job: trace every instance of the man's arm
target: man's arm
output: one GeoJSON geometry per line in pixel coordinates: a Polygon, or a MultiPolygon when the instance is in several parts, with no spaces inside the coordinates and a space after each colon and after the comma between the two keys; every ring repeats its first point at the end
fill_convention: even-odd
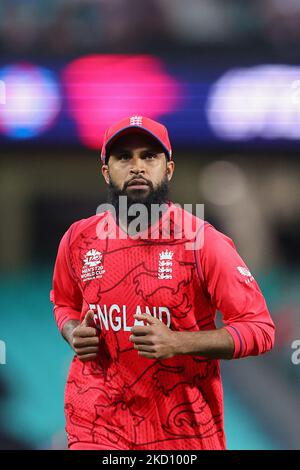
{"type": "Polygon", "coordinates": [[[164,359],[172,357],[176,355],[193,355],[202,356],[214,359],[231,359],[234,351],[234,342],[232,337],[225,328],[207,331],[187,332],[173,331],[158,319],[147,314],[134,315],[137,320],[147,322],[148,326],[133,326],[129,340],[134,343],[134,348],[138,350],[138,354],[149,359],[164,359]]]}
{"type": "Polygon", "coordinates": [[[221,312],[225,326],[219,329],[207,331],[186,332],[172,331],[158,320],[143,315],[135,318],[148,321],[148,326],[137,326],[133,327],[130,339],[140,355],[150,358],[167,358],[179,354],[186,354],[197,355],[219,359],[234,359],[242,357],[260,355],[273,348],[275,327],[260,288],[237,251],[231,239],[207,224],[205,227],[204,242],[203,248],[196,253],[199,261],[198,272],[202,274],[202,281],[213,307],[221,312]]]}
{"type": "Polygon", "coordinates": [[[202,249],[197,251],[198,270],[202,273],[203,284],[214,308],[221,311],[224,327],[231,336],[234,342],[234,348],[233,359],[263,354],[269,351],[274,346],[275,327],[268,309],[266,302],[257,282],[251,274],[244,261],[238,253],[232,240],[209,224],[205,224],[204,241],[202,249]]]}
{"type": "Polygon", "coordinates": [[[234,342],[232,337],[225,328],[222,328],[214,330],[191,332],[175,332],[176,338],[174,342],[176,354],[183,355],[199,355],[214,359],[232,359],[234,351],[234,342]]]}
{"type": "Polygon", "coordinates": [[[94,313],[91,309],[86,313],[84,320],[80,321],[82,309],[82,294],[70,265],[69,259],[70,253],[69,254],[72,231],[76,223],[64,234],[60,243],[54,269],[53,282],[53,288],[50,294],[50,298],[54,305],[54,314],[57,325],[62,335],[69,344],[80,360],[84,361],[96,359],[99,347],[99,340],[94,322],[94,313]]]}
{"type": "Polygon", "coordinates": [[[82,294],[74,274],[70,265],[70,249],[71,237],[75,223],[66,231],[60,242],[54,268],[52,288],[50,295],[50,299],[54,306],[54,316],[59,330],[62,332],[65,324],[70,321],[80,321],[82,306],[82,294]]]}

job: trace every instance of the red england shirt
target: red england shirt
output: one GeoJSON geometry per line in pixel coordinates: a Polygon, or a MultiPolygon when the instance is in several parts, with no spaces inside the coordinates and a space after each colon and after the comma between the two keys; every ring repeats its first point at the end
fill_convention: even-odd
{"type": "Polygon", "coordinates": [[[65,391],[66,428],[70,447],[79,442],[94,444],[106,442],[113,448],[176,450],[197,449],[225,449],[223,413],[223,396],[219,360],[199,356],[183,355],[161,360],[152,360],[139,356],[129,339],[131,326],[138,323],[132,316],[137,313],[148,313],[158,318],[173,330],[190,332],[215,329],[216,310],[220,311],[226,328],[234,340],[234,358],[261,354],[271,349],[274,341],[274,326],[260,288],[236,250],[232,240],[207,223],[196,218],[170,202],[168,209],[153,228],[152,237],[130,238],[115,224],[112,214],[108,211],[74,223],[64,235],[59,246],[55,267],[51,294],[56,322],[60,331],[70,319],[82,320],[89,309],[95,311],[95,321],[99,329],[100,343],[99,360],[83,363],[75,356],[72,361],[65,391]],[[197,233],[184,233],[180,222],[184,217],[197,223],[197,233]],[[165,237],[164,229],[169,223],[169,232],[165,237]]]}

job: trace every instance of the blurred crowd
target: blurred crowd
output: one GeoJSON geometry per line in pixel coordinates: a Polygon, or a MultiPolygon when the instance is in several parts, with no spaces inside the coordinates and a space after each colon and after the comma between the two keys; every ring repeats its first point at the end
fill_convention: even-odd
{"type": "Polygon", "coordinates": [[[149,0],[145,1],[135,0],[46,0],[42,2],[35,0],[2,0],[0,4],[0,53],[5,54],[44,54],[45,50],[54,55],[81,53],[94,51],[109,52],[151,51],[170,50],[174,48],[215,46],[240,48],[259,43],[291,54],[297,52],[296,45],[300,38],[300,2],[296,0],[272,0],[244,2],[237,0],[185,0],[149,0]]]}

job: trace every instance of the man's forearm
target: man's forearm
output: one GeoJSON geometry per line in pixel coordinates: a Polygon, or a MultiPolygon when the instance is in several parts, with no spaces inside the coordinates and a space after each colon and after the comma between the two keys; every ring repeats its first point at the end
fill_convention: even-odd
{"type": "Polygon", "coordinates": [[[231,359],[234,352],[234,341],[232,337],[225,328],[222,328],[214,330],[191,332],[175,332],[175,341],[174,343],[175,355],[196,355],[203,356],[214,359],[231,359]]]}
{"type": "Polygon", "coordinates": [[[61,333],[64,338],[69,344],[72,348],[73,350],[73,343],[72,345],[73,337],[73,331],[80,323],[80,321],[78,320],[68,320],[70,321],[66,322],[63,328],[61,333]]]}

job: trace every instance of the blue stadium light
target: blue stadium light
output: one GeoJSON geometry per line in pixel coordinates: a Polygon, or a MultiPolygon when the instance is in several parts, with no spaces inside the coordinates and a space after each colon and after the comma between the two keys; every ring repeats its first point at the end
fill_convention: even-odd
{"type": "Polygon", "coordinates": [[[267,140],[277,139],[298,140],[300,136],[300,67],[296,66],[267,64],[258,66],[232,69],[225,72],[211,87],[207,101],[206,113],[209,124],[215,135],[222,140],[243,141],[259,138],[267,140]]]}
{"type": "Polygon", "coordinates": [[[0,81],[5,84],[6,98],[5,105],[0,106],[0,133],[1,133],[12,139],[28,139],[36,137],[52,126],[60,111],[62,102],[60,88],[53,72],[45,68],[26,63],[21,63],[4,67],[0,69],[0,81]]]}

